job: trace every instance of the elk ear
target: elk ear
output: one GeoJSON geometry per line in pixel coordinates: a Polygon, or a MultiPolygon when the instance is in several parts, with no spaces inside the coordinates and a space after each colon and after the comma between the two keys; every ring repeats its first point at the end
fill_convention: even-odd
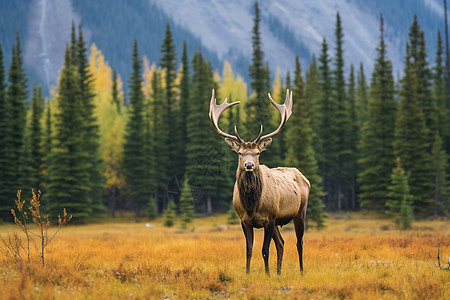
{"type": "Polygon", "coordinates": [[[266,150],[271,144],[272,140],[272,138],[268,137],[270,138],[266,138],[258,142],[258,146],[261,152],[266,150]]]}
{"type": "Polygon", "coordinates": [[[233,151],[238,152],[240,145],[240,143],[236,140],[228,138],[225,138],[225,141],[229,148],[233,151]]]}

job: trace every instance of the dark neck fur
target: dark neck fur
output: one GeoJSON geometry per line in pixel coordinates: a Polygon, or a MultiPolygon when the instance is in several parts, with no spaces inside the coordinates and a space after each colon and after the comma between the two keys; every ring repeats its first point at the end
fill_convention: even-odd
{"type": "Polygon", "coordinates": [[[261,203],[262,183],[262,177],[259,167],[252,172],[247,172],[244,170],[238,169],[237,174],[237,182],[240,199],[248,215],[252,217],[255,212],[259,207],[261,203]]]}

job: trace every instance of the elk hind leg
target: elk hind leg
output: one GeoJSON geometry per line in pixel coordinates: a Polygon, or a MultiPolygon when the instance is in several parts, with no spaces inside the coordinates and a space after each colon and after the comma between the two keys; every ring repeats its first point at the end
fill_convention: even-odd
{"type": "Polygon", "coordinates": [[[244,234],[246,241],[246,273],[249,273],[250,271],[250,267],[252,255],[253,247],[254,235],[253,228],[249,227],[247,227],[242,221],[241,224],[244,234]]]}
{"type": "Polygon", "coordinates": [[[294,224],[297,240],[297,249],[299,257],[300,270],[303,275],[303,237],[305,229],[305,218],[301,216],[301,213],[294,218],[294,224]]]}
{"type": "Polygon", "coordinates": [[[277,254],[277,274],[280,275],[281,275],[282,262],[284,249],[284,241],[279,231],[278,225],[277,227],[276,225],[272,237],[276,246],[277,254]]]}

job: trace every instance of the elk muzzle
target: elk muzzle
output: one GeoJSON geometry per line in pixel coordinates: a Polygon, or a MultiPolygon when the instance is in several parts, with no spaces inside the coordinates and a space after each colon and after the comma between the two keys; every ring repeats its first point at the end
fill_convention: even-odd
{"type": "Polygon", "coordinates": [[[245,171],[249,171],[251,172],[253,171],[255,166],[254,163],[250,162],[246,162],[245,164],[244,162],[245,171]]]}

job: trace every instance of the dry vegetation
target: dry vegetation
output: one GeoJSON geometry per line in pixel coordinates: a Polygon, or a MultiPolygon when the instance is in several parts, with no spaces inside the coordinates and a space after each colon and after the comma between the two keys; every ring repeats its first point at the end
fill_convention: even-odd
{"type": "MultiPolygon", "coordinates": [[[[262,229],[256,232],[251,274],[245,275],[245,255],[244,238],[239,225],[232,225],[225,229],[219,224],[225,224],[227,215],[195,220],[195,230],[184,231],[174,228],[169,229],[162,226],[163,219],[151,223],[157,226],[146,227],[146,223],[112,223],[66,227],[48,248],[46,266],[42,267],[37,252],[32,250],[31,263],[18,263],[0,256],[0,288],[3,299],[138,299],[229,298],[233,299],[278,298],[306,299],[310,298],[381,299],[450,299],[450,229],[447,221],[422,221],[414,223],[412,230],[404,231],[397,230],[389,220],[381,220],[354,214],[350,219],[329,219],[326,229],[319,231],[312,229],[306,233],[304,241],[305,274],[300,276],[293,228],[291,224],[283,228],[281,232],[285,240],[285,253],[282,276],[267,277],[264,272],[261,250],[263,235],[262,229]],[[440,248],[440,269],[436,258],[440,248]]],[[[272,274],[276,274],[276,251],[272,242],[270,253],[270,263],[272,274]]],[[[2,225],[0,232],[3,236],[18,230],[12,225],[2,225]]]]}

